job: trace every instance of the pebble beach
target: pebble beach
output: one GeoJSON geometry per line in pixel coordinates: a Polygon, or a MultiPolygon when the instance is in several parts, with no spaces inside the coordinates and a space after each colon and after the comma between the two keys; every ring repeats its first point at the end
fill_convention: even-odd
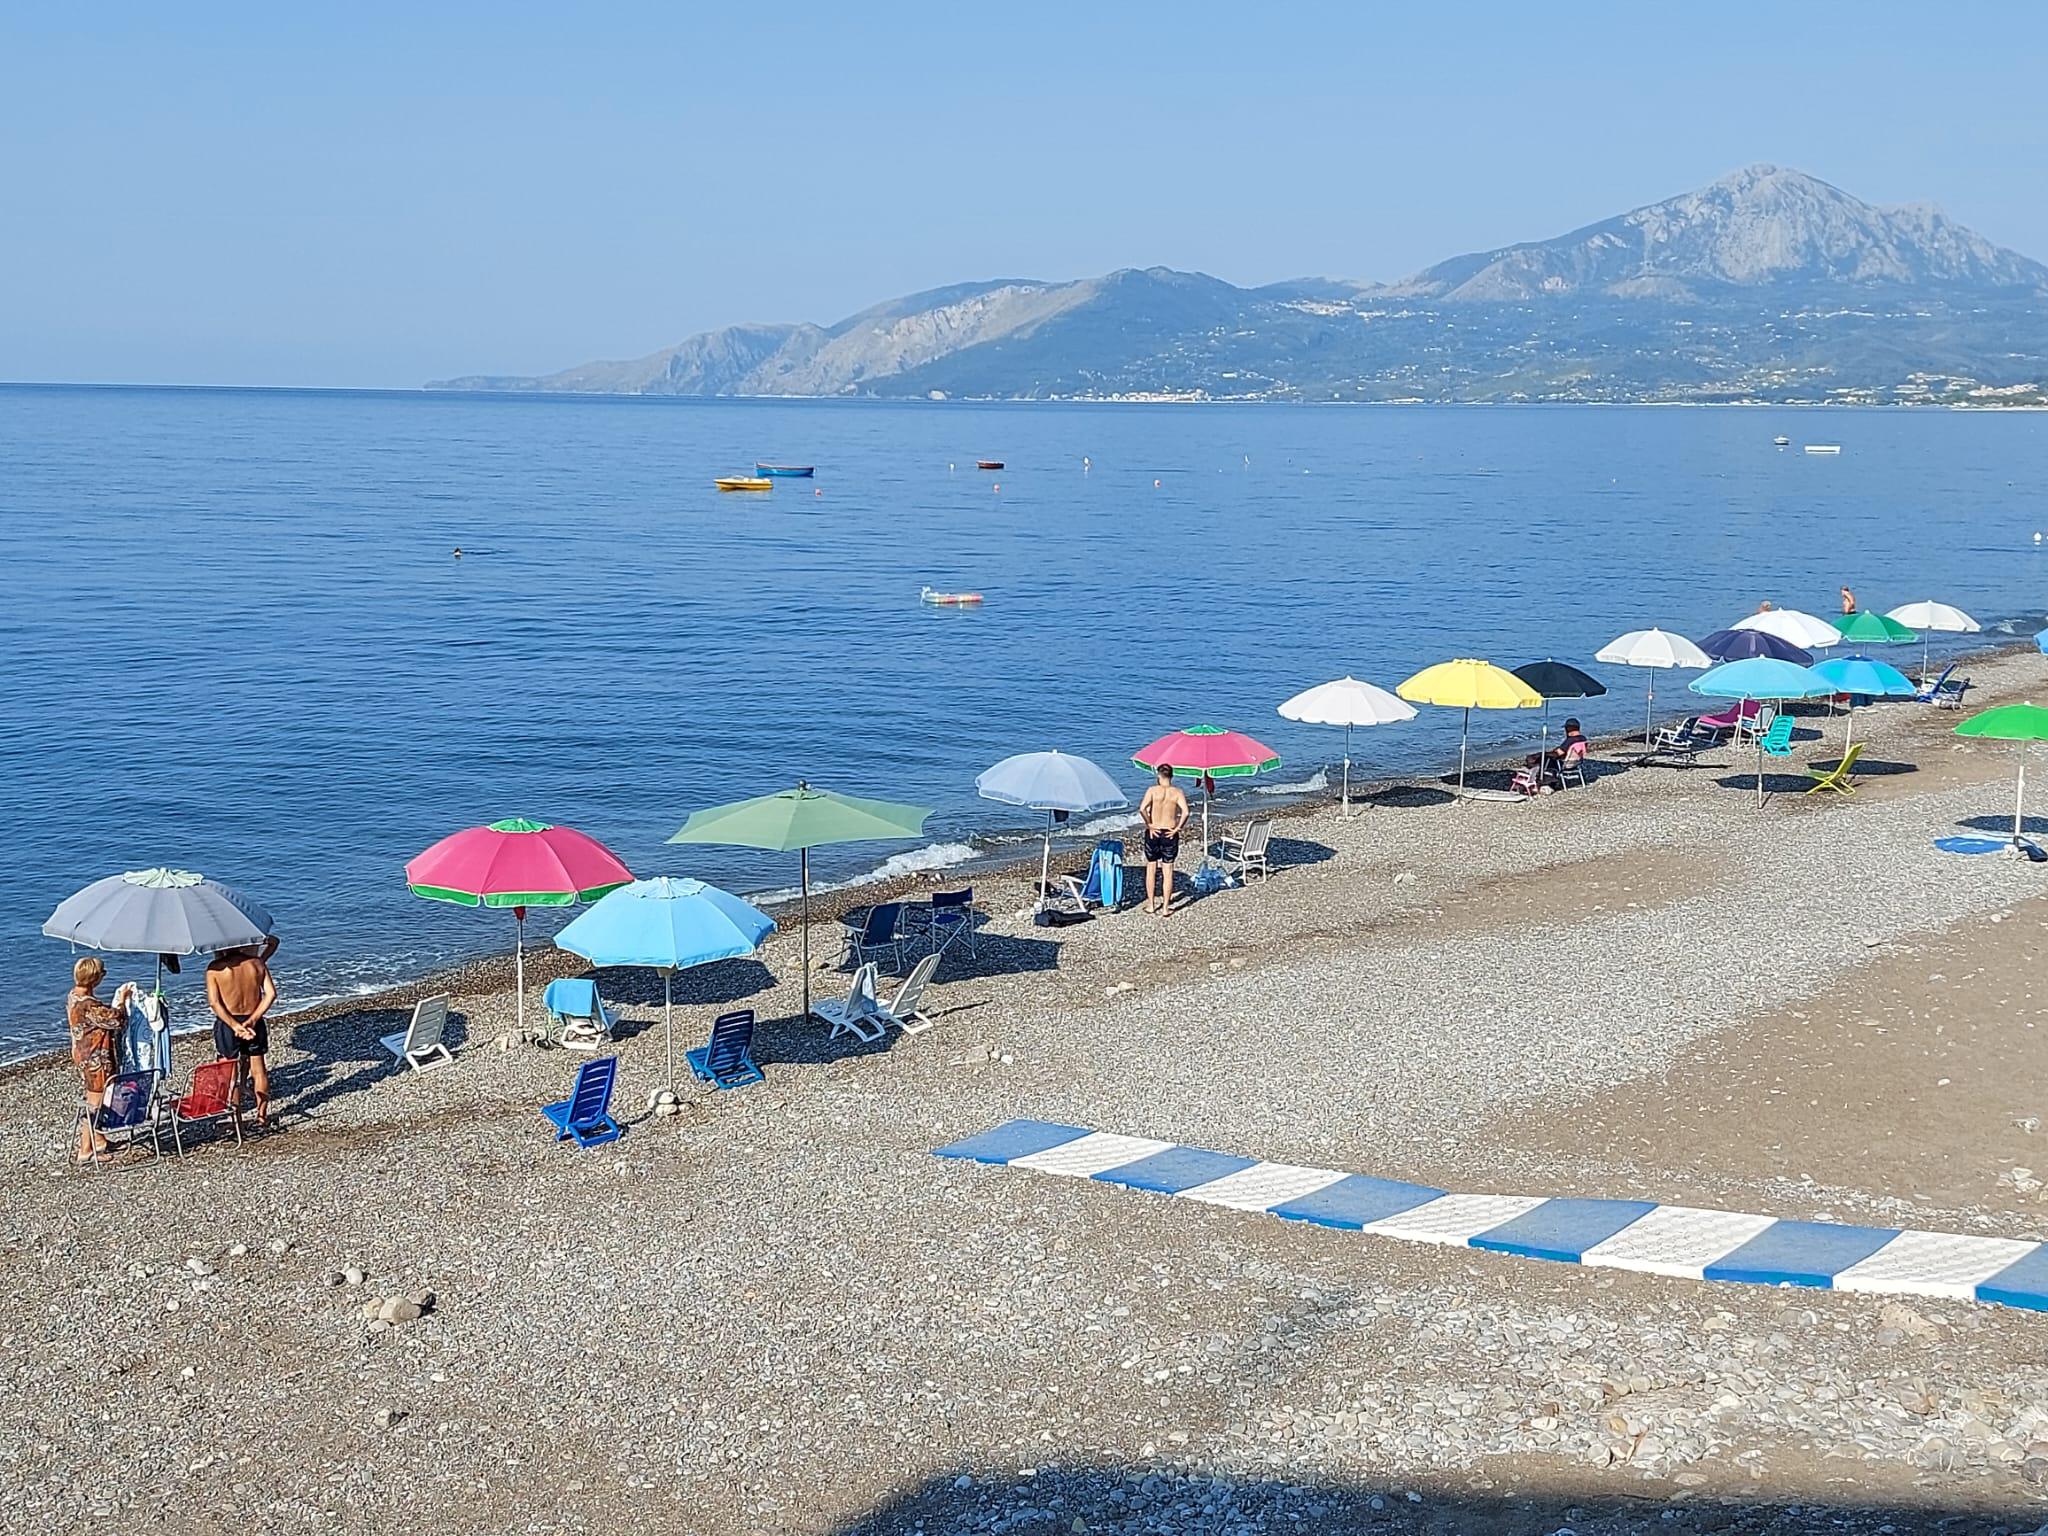
{"type": "MultiPolygon", "coordinates": [[[[2015,748],[1955,738],[1956,714],[1907,703],[1858,712],[1858,794],[1805,797],[1797,764],[1835,761],[1842,721],[1809,714],[1759,810],[1751,756],[1722,750],[1687,768],[1637,768],[1627,744],[1601,742],[1592,785],[1522,803],[1453,800],[1429,783],[1373,787],[1348,816],[1319,801],[1277,819],[1272,877],[1150,917],[1131,909],[1067,929],[1034,928],[1024,870],[983,878],[979,955],[950,954],[925,1002],[934,1027],[865,1046],[799,1020],[799,934],[677,979],[678,1049],[724,1007],[754,1008],[765,1083],[729,1093],[684,1086],[680,1114],[650,1113],[665,1072],[660,983],[643,971],[594,973],[618,1009],[622,1140],[586,1153],[555,1145],[536,1107],[565,1094],[579,1058],[517,1041],[506,965],[450,974],[455,1064],[401,1073],[380,1048],[421,989],[278,1020],[271,1059],[281,1130],[83,1173],[67,1166],[77,1078],[51,1058],[0,1075],[3,1518],[8,1529],[847,1532],[2035,1530],[2048,1522],[2048,1360],[2037,1315],[1979,1304],[1716,1284],[1397,1243],[1066,1179],[934,1159],[932,1149],[1020,1116],[1454,1188],[1643,1199],[2017,1238],[2043,1236],[2043,864],[1937,851],[1936,836],[2010,825],[2015,748]]],[[[1971,708],[2028,697],[2042,658],[2008,653],[1971,661],[1971,708]]],[[[836,921],[814,911],[814,990],[844,990],[836,921]]],[[[529,1021],[543,981],[579,961],[529,966],[529,1021]]]]}

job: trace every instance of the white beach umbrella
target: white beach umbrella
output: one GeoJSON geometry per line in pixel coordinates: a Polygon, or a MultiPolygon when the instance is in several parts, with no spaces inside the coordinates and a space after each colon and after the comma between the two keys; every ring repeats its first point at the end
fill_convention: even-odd
{"type": "MultiPolygon", "coordinates": [[[[1714,666],[1714,660],[1684,636],[1653,627],[1622,634],[1595,653],[1595,659],[1605,663],[1650,669],[1683,669],[1704,670],[1714,666]]],[[[1654,688],[1653,682],[1646,688],[1645,745],[1647,751],[1653,742],[1651,726],[1654,688]]]]}
{"type": "Polygon", "coordinates": [[[1775,608],[1750,615],[1731,624],[1730,629],[1760,631],[1810,651],[1830,647],[1840,642],[1841,636],[1837,627],[1820,618],[1797,610],[1775,608]]]}
{"type": "Polygon", "coordinates": [[[1931,632],[1960,633],[1977,633],[1982,628],[1977,621],[1958,607],[1930,600],[1905,604],[1888,611],[1885,616],[1909,628],[1920,632],[1923,638],[1923,656],[1922,679],[1924,686],[1929,670],[1929,646],[1925,637],[1931,632]]]}
{"type": "Polygon", "coordinates": [[[1303,691],[1277,707],[1281,717],[1300,722],[1344,726],[1346,735],[1341,806],[1347,815],[1350,759],[1352,728],[1414,720],[1418,711],[1391,692],[1348,676],[1303,691]]]}
{"type": "Polygon", "coordinates": [[[1005,758],[976,777],[977,792],[983,799],[1046,812],[1039,901],[1042,908],[1049,879],[1050,845],[1055,813],[1089,813],[1125,807],[1129,800],[1108,773],[1090,760],[1054,750],[1020,754],[1005,758]]]}

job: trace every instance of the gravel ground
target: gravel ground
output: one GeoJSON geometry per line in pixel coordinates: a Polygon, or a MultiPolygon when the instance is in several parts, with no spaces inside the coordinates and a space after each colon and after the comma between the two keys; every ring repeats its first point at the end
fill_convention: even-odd
{"type": "MultiPolygon", "coordinates": [[[[575,1058],[509,1044],[510,995],[458,989],[459,1064],[424,1075],[393,1074],[374,1041],[404,1021],[397,1003],[299,1020],[275,1060],[286,1129],[242,1148],[210,1144],[180,1163],[79,1176],[64,1167],[73,1079],[45,1065],[0,1080],[0,1156],[13,1180],[0,1228],[0,1337],[10,1406],[0,1420],[0,1517],[8,1529],[72,1529],[113,1519],[154,1528],[785,1531],[1417,1529],[1438,1531],[1928,1529],[2031,1531],[2048,1520],[2048,1365],[2035,1318],[1994,1309],[1701,1285],[1391,1245],[1069,1181],[936,1162],[928,1149],[1016,1113],[1469,1187],[1614,1194],[1657,1173],[1616,1163],[1611,1137],[1655,1138],[1615,1097],[1674,1082],[1718,1101],[1716,1043],[1806,1000],[1854,1007],[1877,957],[2025,903],[2044,881],[2039,865],[1936,855],[1929,839],[2010,802],[2010,753],[1954,743],[1947,717],[1899,706],[1858,721],[1873,756],[1920,769],[1870,775],[1854,801],[1747,800],[1734,769],[1612,770],[1593,788],[1527,804],[1417,804],[1285,818],[1274,843],[1284,867],[1265,887],[1053,932],[1020,921],[1021,881],[999,880],[981,955],[943,971],[930,1033],[845,1050],[796,1025],[795,938],[690,978],[677,1023],[694,1044],[713,1006],[741,1000],[761,1012],[768,1083],[655,1120],[641,1106],[661,1075],[660,993],[643,976],[600,975],[630,1019],[620,1050],[627,1137],[587,1155],[552,1146],[534,1105],[565,1090],[575,1058]],[[1569,1134],[1573,1105],[1605,1105],[1602,1153],[1580,1156],[1569,1134]]],[[[1794,1216],[1900,1193],[1780,1184],[1748,1193],[1794,1216]]],[[[2037,1203],[1986,1199],[1974,1228],[2035,1235],[2037,1203]]],[[[1987,703],[2039,670],[2014,657],[1975,667],[1987,703]]]]}

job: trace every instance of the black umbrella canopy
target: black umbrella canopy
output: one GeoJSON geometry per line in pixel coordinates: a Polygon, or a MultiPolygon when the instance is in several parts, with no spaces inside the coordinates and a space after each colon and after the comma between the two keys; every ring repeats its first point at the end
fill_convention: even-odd
{"type": "Polygon", "coordinates": [[[1802,666],[1811,666],[1815,659],[1810,652],[1768,632],[1751,629],[1723,629],[1710,634],[1697,642],[1701,650],[1717,661],[1730,661],[1760,657],[1769,657],[1802,666]]]}
{"type": "Polygon", "coordinates": [[[1572,699],[1598,697],[1608,692],[1604,684],[1589,674],[1568,664],[1546,659],[1515,668],[1512,673],[1545,699],[1572,699]]]}

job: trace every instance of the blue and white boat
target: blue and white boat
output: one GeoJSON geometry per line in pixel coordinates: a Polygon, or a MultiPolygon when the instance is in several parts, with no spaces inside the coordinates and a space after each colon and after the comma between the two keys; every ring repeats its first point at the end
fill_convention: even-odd
{"type": "Polygon", "coordinates": [[[812,478],[814,473],[814,465],[793,465],[771,464],[757,461],[755,468],[757,475],[767,477],[812,478]]]}

